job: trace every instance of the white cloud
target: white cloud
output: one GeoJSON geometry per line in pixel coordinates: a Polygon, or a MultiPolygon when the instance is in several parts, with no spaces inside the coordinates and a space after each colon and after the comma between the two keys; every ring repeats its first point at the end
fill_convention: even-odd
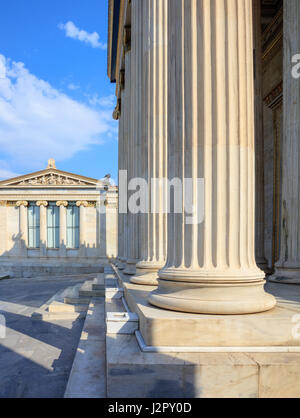
{"type": "MultiPolygon", "coordinates": [[[[39,79],[28,71],[23,64],[10,61],[0,54],[0,153],[8,157],[14,165],[18,164],[25,168],[41,168],[50,157],[56,158],[58,161],[70,158],[76,153],[87,148],[92,144],[99,144],[104,142],[104,138],[116,136],[117,126],[112,119],[112,108],[107,107],[97,111],[84,104],[78,102],[55,89],[48,83],[39,79]]],[[[7,171],[10,167],[4,167],[7,171]]]]}
{"type": "Polygon", "coordinates": [[[69,84],[67,85],[69,86],[67,86],[69,90],[76,90],[80,88],[81,87],[77,84],[71,83],[69,84]]]}
{"type": "Polygon", "coordinates": [[[0,181],[3,180],[19,176],[19,174],[9,169],[9,166],[7,162],[3,160],[0,160],[0,181]]]}
{"type": "Polygon", "coordinates": [[[111,107],[111,108],[115,107],[116,101],[116,96],[114,95],[115,94],[104,97],[100,97],[96,94],[95,94],[91,96],[88,96],[88,100],[91,105],[94,106],[98,105],[102,107],[111,107]]]}
{"type": "Polygon", "coordinates": [[[99,34],[96,32],[90,33],[84,30],[80,30],[72,21],[68,21],[66,24],[60,23],[58,26],[59,29],[64,30],[67,37],[81,41],[91,45],[94,48],[99,48],[104,50],[108,47],[105,43],[101,43],[100,40],[99,34]]]}

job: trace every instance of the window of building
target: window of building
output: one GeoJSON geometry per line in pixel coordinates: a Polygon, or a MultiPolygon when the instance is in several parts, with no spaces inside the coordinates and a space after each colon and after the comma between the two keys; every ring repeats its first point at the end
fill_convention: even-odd
{"type": "Polygon", "coordinates": [[[72,249],[78,249],[79,247],[79,207],[77,207],[75,203],[69,203],[68,207],[67,208],[67,248],[72,249]]]}
{"type": "Polygon", "coordinates": [[[40,207],[36,206],[37,205],[33,202],[29,204],[28,209],[28,247],[34,249],[40,248],[40,207]]]}
{"type": "Polygon", "coordinates": [[[47,208],[47,245],[49,249],[58,249],[59,247],[59,207],[57,207],[55,202],[50,202],[47,208]]]}

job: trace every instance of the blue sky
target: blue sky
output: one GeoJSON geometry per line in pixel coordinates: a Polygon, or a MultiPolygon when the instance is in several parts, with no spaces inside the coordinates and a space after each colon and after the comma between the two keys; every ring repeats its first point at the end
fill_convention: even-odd
{"type": "Polygon", "coordinates": [[[108,0],[3,0],[1,4],[0,23],[0,179],[35,171],[46,167],[48,158],[56,158],[57,168],[96,178],[101,178],[108,173],[117,178],[117,122],[113,121],[111,116],[115,103],[115,85],[110,83],[107,75],[107,20],[108,0]]]}

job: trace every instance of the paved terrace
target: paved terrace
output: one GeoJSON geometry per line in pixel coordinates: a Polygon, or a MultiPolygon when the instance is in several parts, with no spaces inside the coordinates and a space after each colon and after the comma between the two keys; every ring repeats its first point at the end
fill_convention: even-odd
{"type": "Polygon", "coordinates": [[[4,315],[6,320],[6,339],[0,339],[0,398],[9,397],[17,398],[44,397],[53,397],[58,398],[63,397],[64,393],[83,325],[83,318],[76,321],[68,320],[57,320],[52,323],[31,320],[31,314],[59,291],[69,286],[75,285],[88,279],[90,276],[49,277],[26,279],[14,279],[0,281],[0,314],[4,315]]]}

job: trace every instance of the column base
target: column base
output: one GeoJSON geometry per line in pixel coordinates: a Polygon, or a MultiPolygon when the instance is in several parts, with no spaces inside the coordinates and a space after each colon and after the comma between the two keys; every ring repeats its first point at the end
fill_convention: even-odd
{"type": "Polygon", "coordinates": [[[123,263],[121,259],[117,259],[115,262],[115,264],[119,270],[124,270],[124,268],[125,268],[123,263]]]}
{"type": "Polygon", "coordinates": [[[269,277],[268,281],[281,284],[289,284],[300,285],[300,268],[276,268],[275,274],[273,276],[269,277]]]}
{"type": "Polygon", "coordinates": [[[272,273],[272,269],[270,269],[269,265],[268,267],[268,263],[266,259],[264,258],[257,258],[256,261],[258,267],[267,274],[271,274],[272,273]]]}
{"type": "Polygon", "coordinates": [[[164,266],[161,264],[156,264],[149,262],[141,262],[136,265],[136,272],[135,276],[131,278],[130,283],[141,285],[158,286],[158,271],[164,266]]]}
{"type": "Polygon", "coordinates": [[[136,268],[137,260],[127,260],[127,262],[124,270],[124,274],[129,275],[135,275],[136,271],[136,268]]]}
{"type": "Polygon", "coordinates": [[[148,299],[151,304],[164,309],[182,312],[193,313],[219,315],[238,315],[256,313],[268,311],[275,307],[276,301],[273,296],[265,292],[264,288],[265,280],[259,279],[247,282],[237,281],[231,281],[224,279],[222,284],[220,278],[218,282],[209,281],[202,278],[202,282],[196,282],[194,277],[194,283],[192,280],[172,281],[159,279],[159,284],[158,288],[150,294],[148,299]]]}

